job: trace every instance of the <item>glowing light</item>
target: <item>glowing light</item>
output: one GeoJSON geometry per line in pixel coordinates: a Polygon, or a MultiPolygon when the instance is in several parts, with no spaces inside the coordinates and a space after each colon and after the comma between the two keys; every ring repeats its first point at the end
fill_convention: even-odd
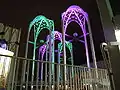
{"type": "MultiPolygon", "coordinates": [[[[115,30],[115,33],[117,41],[118,42],[120,43],[120,30],[115,30]]],[[[120,50],[120,46],[119,44],[119,48],[120,50]]]]}
{"type": "Polygon", "coordinates": [[[23,85],[23,88],[25,88],[25,85],[23,85]]]}
{"type": "MultiPolygon", "coordinates": [[[[66,40],[65,44],[67,48],[68,48],[71,53],[72,50],[72,43],[67,41],[66,40]]],[[[62,42],[58,44],[58,48],[60,52],[62,52],[63,46],[62,42]]]]}
{"type": "MultiPolygon", "coordinates": [[[[39,51],[39,58],[37,59],[42,60],[43,60],[43,57],[45,53],[47,46],[45,43],[44,45],[40,46],[39,51]],[[41,55],[42,58],[40,58],[40,53],[41,55]]],[[[54,35],[54,40],[60,40],[62,43],[62,34],[61,33],[57,31],[53,31],[54,35]]],[[[47,36],[47,41],[45,42],[49,43],[50,37],[50,35],[47,36]]]]}
{"type": "Polygon", "coordinates": [[[82,10],[79,6],[73,5],[69,7],[66,11],[67,12],[62,13],[62,17],[65,33],[66,31],[66,29],[69,23],[71,23],[73,21],[79,24],[82,29],[86,28],[85,27],[85,20],[88,20],[88,16],[87,13],[82,10]]]}
{"type": "Polygon", "coordinates": [[[30,87],[33,88],[33,86],[30,87]]]}
{"type": "Polygon", "coordinates": [[[73,33],[73,36],[76,37],[78,36],[78,33],[73,33]]]}
{"type": "Polygon", "coordinates": [[[5,39],[0,39],[0,48],[2,48],[6,50],[8,49],[7,43],[5,39]]]}
{"type": "Polygon", "coordinates": [[[54,85],[52,85],[52,88],[54,88],[54,85]]]}
{"type": "Polygon", "coordinates": [[[48,19],[44,16],[40,15],[36,16],[32,22],[31,22],[29,26],[29,30],[31,30],[31,29],[35,24],[37,31],[42,29],[46,28],[50,30],[51,30],[52,27],[53,29],[53,21],[48,19]]]}
{"type": "MultiPolygon", "coordinates": [[[[11,62],[11,58],[10,57],[0,56],[0,87],[5,87],[6,83],[7,76],[9,72],[11,62]]],[[[3,55],[13,56],[14,53],[10,51],[6,50],[2,48],[0,48],[0,54],[3,55]]]]}
{"type": "Polygon", "coordinates": [[[87,41],[86,34],[87,34],[86,29],[86,25],[85,25],[87,20],[88,23],[88,17],[87,13],[83,11],[84,10],[79,7],[80,6],[73,5],[71,6],[63,13],[62,14],[62,20],[64,33],[66,33],[67,26],[72,22],[76,22],[81,28],[84,36],[84,41],[86,53],[87,62],[87,66],[90,67],[89,55],[88,50],[87,41]]]}
{"type": "Polygon", "coordinates": [[[62,34],[60,32],[56,31],[54,31],[54,40],[60,40],[62,43],[62,34]]]}
{"type": "Polygon", "coordinates": [[[37,59],[42,60],[43,60],[43,57],[46,50],[47,45],[45,44],[41,46],[40,45],[39,52],[39,58],[37,59]],[[40,57],[41,54],[41,59],[40,57]]]}
{"type": "MultiPolygon", "coordinates": [[[[26,56],[25,54],[26,57],[24,58],[27,58],[28,47],[28,43],[32,41],[30,41],[29,42],[29,37],[31,29],[32,30],[34,30],[34,40],[33,42],[32,40],[34,46],[33,51],[33,60],[37,59],[36,58],[36,48],[38,47],[36,43],[39,35],[42,30],[45,29],[49,30],[51,33],[50,34],[50,38],[51,36],[50,41],[52,43],[54,43],[54,33],[53,35],[52,31],[54,31],[54,24],[53,20],[48,19],[44,16],[43,15],[39,15],[35,17],[31,23],[30,21],[28,36],[28,37],[27,41],[28,39],[27,43],[26,48],[27,46],[26,51],[26,56]]],[[[54,63],[54,56],[53,58],[54,54],[54,48],[53,44],[50,44],[49,42],[50,56],[48,56],[52,58],[49,58],[49,61],[54,63]]],[[[35,62],[33,62],[32,65],[32,81],[34,77],[35,62]]],[[[44,47],[46,46],[41,47],[40,53],[42,51],[43,51],[42,54],[46,53],[45,52],[45,48],[44,47]]],[[[52,69],[54,67],[52,64],[52,69]]]]}

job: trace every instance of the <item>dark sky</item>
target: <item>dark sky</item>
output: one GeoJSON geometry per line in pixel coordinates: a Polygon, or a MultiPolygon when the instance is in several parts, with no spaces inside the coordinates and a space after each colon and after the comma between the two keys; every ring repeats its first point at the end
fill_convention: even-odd
{"type": "MultiPolygon", "coordinates": [[[[0,0],[0,22],[19,28],[22,28],[22,32],[21,43],[26,43],[24,42],[26,41],[25,39],[27,32],[30,21],[32,21],[34,17],[36,17],[38,15],[44,15],[48,18],[54,20],[55,24],[55,29],[56,29],[61,32],[61,23],[60,21],[61,17],[61,13],[65,11],[69,6],[74,4],[80,6],[85,11],[88,13],[90,19],[92,31],[95,44],[97,59],[98,60],[100,60],[101,59],[99,46],[102,41],[103,43],[104,39],[101,24],[99,16],[99,13],[96,5],[95,0],[0,0]]],[[[24,45],[22,44],[20,50],[20,52],[23,52],[24,50],[24,45]]],[[[21,54],[20,56],[22,56],[21,54]]],[[[79,58],[78,56],[77,58],[79,58]]],[[[79,50],[78,51],[79,53],[79,50]]]]}

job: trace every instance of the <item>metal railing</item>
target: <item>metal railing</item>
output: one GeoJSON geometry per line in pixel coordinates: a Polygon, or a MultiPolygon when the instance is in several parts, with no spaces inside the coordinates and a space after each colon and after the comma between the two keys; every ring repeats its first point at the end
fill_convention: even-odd
{"type": "MultiPolygon", "coordinates": [[[[2,82],[3,88],[6,88],[6,90],[111,90],[110,88],[110,84],[107,72],[107,70],[103,69],[98,69],[83,67],[81,66],[67,65],[55,63],[45,62],[46,61],[40,62],[40,60],[35,60],[18,57],[10,57],[12,58],[9,72],[6,79],[1,78],[3,73],[3,77],[4,76],[3,72],[0,77],[0,82],[2,82]],[[32,83],[31,81],[32,74],[31,70],[33,61],[35,64],[34,71],[34,79],[32,83]],[[27,62],[26,66],[25,75],[23,75],[22,68],[22,63],[23,65],[25,61],[27,62]],[[66,81],[64,81],[63,76],[64,76],[63,69],[65,66],[66,68],[66,81]],[[43,66],[42,71],[43,69],[42,75],[41,72],[41,64],[43,64],[43,66]],[[50,66],[54,65],[54,71],[52,67],[50,66]],[[66,85],[64,85],[64,82],[66,82],[66,85]],[[96,72],[97,70],[97,74],[96,76],[96,72]],[[24,76],[24,80],[22,79],[24,76]],[[3,81],[1,81],[2,79],[3,81]],[[22,80],[24,81],[21,81],[22,80]],[[3,83],[4,82],[4,85],[3,83]]],[[[5,66],[4,68],[1,68],[4,70],[5,66]]],[[[8,56],[3,56],[6,57],[8,56]]]]}

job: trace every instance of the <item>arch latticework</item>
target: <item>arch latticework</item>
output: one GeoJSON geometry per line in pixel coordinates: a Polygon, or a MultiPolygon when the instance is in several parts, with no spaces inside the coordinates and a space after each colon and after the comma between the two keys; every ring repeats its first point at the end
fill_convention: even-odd
{"type": "MultiPolygon", "coordinates": [[[[51,62],[54,62],[54,56],[53,58],[54,54],[54,44],[51,43],[54,43],[54,33],[53,35],[54,27],[54,22],[53,21],[46,18],[45,16],[40,15],[36,17],[35,17],[31,23],[30,22],[29,29],[27,39],[26,50],[25,54],[25,58],[29,57],[28,56],[28,44],[33,44],[34,48],[33,49],[33,59],[34,61],[36,59],[36,49],[40,46],[37,46],[37,40],[39,35],[41,31],[45,29],[49,30],[50,34],[49,33],[50,37],[49,39],[50,42],[48,46],[49,48],[49,59],[47,59],[51,62]],[[33,41],[30,41],[29,39],[31,30],[34,30],[34,37],[33,41]]],[[[33,62],[32,65],[32,77],[31,75],[32,79],[32,81],[33,83],[34,75],[35,64],[33,60],[33,62]]],[[[26,59],[24,65],[23,75],[25,75],[26,65],[26,59]]],[[[22,81],[23,81],[25,77],[23,77],[22,81]]],[[[29,69],[29,67],[26,68],[28,69],[27,72],[29,69]]]]}
{"type": "MultiPolygon", "coordinates": [[[[62,39],[62,34],[61,33],[57,31],[53,31],[54,35],[54,41],[57,40],[61,41],[60,42],[59,44],[58,42],[58,52],[61,53],[63,48],[62,39]]],[[[39,47],[39,55],[38,57],[40,58],[37,59],[42,60],[43,60],[44,55],[48,47],[47,48],[47,43],[49,43],[49,34],[47,37],[47,40],[45,44],[39,47]],[[39,56],[40,56],[41,53],[41,58],[39,56]]],[[[68,49],[70,53],[71,55],[72,53],[72,43],[67,41],[66,40],[65,44],[68,49]]],[[[59,60],[58,61],[59,63],[59,60]]]]}
{"type": "MultiPolygon", "coordinates": [[[[68,49],[70,53],[71,63],[73,63],[73,56],[72,53],[73,55],[72,50],[72,43],[67,41],[65,41],[65,45],[68,49]]],[[[58,54],[59,58],[58,61],[60,64],[60,53],[61,53],[63,49],[63,45],[61,41],[58,45],[58,52],[59,56],[58,54]]]]}
{"type": "MultiPolygon", "coordinates": [[[[48,44],[50,41],[49,42],[50,38],[50,35],[48,35],[46,40],[45,44],[39,47],[39,56],[37,57],[39,57],[41,53],[41,58],[39,58],[37,59],[42,60],[47,49],[48,47],[49,49],[48,44]]],[[[54,41],[56,40],[60,40],[58,41],[62,42],[62,34],[60,32],[56,31],[52,31],[52,32],[54,36],[53,39],[54,37],[54,41]]]]}
{"type": "MultiPolygon", "coordinates": [[[[34,34],[34,41],[32,42],[34,46],[33,59],[34,61],[35,57],[35,53],[36,47],[37,49],[36,43],[38,36],[42,30],[46,28],[47,29],[50,31],[51,41],[53,41],[54,36],[52,32],[53,30],[54,32],[54,22],[53,21],[46,18],[45,16],[40,15],[38,16],[31,22],[29,26],[29,30],[28,35],[31,30],[33,26],[34,34]]],[[[30,42],[29,40],[28,42],[30,42]]]]}
{"type": "Polygon", "coordinates": [[[82,10],[79,6],[73,5],[74,6],[70,6],[66,11],[66,13],[65,11],[62,15],[63,24],[64,32],[66,32],[67,27],[70,23],[74,21],[75,23],[76,21],[77,25],[78,23],[81,28],[84,34],[85,32],[86,34],[85,26],[85,22],[87,19],[87,15],[88,17],[87,13],[82,10]]]}
{"type": "Polygon", "coordinates": [[[79,6],[73,5],[69,7],[62,15],[63,31],[64,29],[63,34],[63,41],[64,39],[63,44],[66,42],[64,42],[65,40],[65,36],[66,30],[68,26],[71,22],[75,22],[81,27],[84,37],[85,46],[87,61],[87,66],[90,67],[89,56],[87,43],[86,34],[87,33],[86,30],[85,22],[88,20],[88,16],[87,13],[82,10],[79,6]]]}

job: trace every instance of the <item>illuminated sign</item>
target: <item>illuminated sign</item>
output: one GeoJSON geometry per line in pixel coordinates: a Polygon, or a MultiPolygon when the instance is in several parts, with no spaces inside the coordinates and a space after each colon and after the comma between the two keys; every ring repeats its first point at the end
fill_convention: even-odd
{"type": "MultiPolygon", "coordinates": [[[[9,57],[4,56],[0,56],[0,88],[4,88],[6,84],[7,75],[8,75],[10,67],[11,62],[11,58],[9,57]]],[[[0,55],[5,55],[12,56],[15,54],[13,52],[6,50],[2,48],[0,48],[0,55]]]]}

